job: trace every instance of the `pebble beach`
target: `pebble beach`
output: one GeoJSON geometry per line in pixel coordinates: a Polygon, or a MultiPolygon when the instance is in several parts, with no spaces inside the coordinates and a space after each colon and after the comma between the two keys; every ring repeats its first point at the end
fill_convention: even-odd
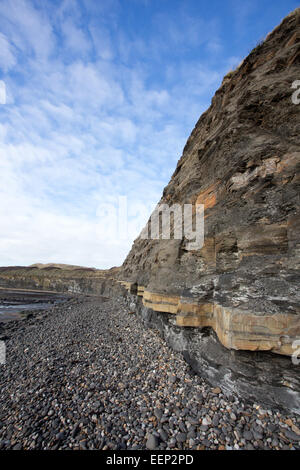
{"type": "Polygon", "coordinates": [[[35,313],[27,319],[0,324],[0,338],[6,344],[6,364],[0,366],[0,449],[44,449],[155,450],[178,450],[300,449],[300,416],[288,415],[277,409],[266,409],[259,403],[246,403],[240,396],[226,394],[218,387],[213,387],[193,372],[180,353],[171,351],[155,330],[146,329],[141,321],[134,313],[130,313],[124,300],[120,298],[106,300],[98,298],[74,298],[43,312],[35,313]]]}

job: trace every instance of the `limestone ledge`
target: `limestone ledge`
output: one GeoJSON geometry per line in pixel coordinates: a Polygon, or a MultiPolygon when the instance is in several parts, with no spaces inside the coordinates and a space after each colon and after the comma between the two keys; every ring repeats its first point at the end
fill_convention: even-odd
{"type": "MultiPolygon", "coordinates": [[[[212,327],[221,342],[227,349],[257,351],[271,351],[278,354],[290,356],[294,353],[293,342],[300,339],[300,319],[298,315],[290,314],[286,314],[258,315],[248,311],[235,308],[226,308],[216,303],[193,303],[190,298],[186,298],[177,296],[169,296],[164,294],[149,292],[142,285],[137,288],[137,295],[142,296],[142,301],[144,306],[155,311],[172,314],[176,315],[176,325],[182,327],[196,327],[201,328],[208,327],[212,327]]],[[[132,292],[133,283],[129,282],[117,281],[129,291],[132,292]]]]}

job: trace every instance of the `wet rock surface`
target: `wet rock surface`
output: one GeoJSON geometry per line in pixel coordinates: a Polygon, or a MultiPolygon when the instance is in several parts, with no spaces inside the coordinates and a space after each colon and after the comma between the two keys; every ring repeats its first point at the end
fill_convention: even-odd
{"type": "Polygon", "coordinates": [[[234,393],[229,393],[221,387],[211,387],[208,382],[196,375],[179,352],[173,352],[156,332],[146,328],[136,314],[130,314],[125,300],[120,297],[104,302],[98,299],[74,299],[61,306],[56,306],[42,316],[34,317],[22,322],[11,322],[2,326],[1,339],[5,339],[7,352],[7,364],[0,366],[0,449],[208,449],[299,449],[299,416],[284,413],[275,407],[271,409],[262,406],[259,402],[249,403],[234,393]]]}

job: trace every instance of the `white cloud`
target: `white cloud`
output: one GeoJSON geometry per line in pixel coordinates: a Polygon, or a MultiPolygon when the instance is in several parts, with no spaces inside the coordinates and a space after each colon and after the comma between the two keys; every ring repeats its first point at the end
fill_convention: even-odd
{"type": "Polygon", "coordinates": [[[74,116],[74,112],[71,107],[63,103],[56,105],[52,103],[47,100],[41,100],[41,105],[44,109],[46,111],[52,116],[58,116],[58,118],[63,119],[72,120],[74,116]]]}
{"type": "Polygon", "coordinates": [[[15,52],[14,54],[13,47],[9,42],[6,36],[1,33],[0,34],[0,68],[1,68],[6,72],[10,70],[16,63],[15,52]]]}
{"type": "Polygon", "coordinates": [[[100,27],[98,23],[97,25],[90,25],[89,30],[92,37],[93,42],[95,50],[97,56],[104,60],[112,60],[115,55],[112,43],[111,36],[109,32],[106,28],[100,27]]]}
{"type": "Polygon", "coordinates": [[[0,80],[0,105],[5,105],[7,101],[6,98],[6,86],[4,81],[0,80]]]}
{"type": "Polygon", "coordinates": [[[6,19],[5,28],[15,46],[22,51],[25,52],[28,48],[34,52],[38,59],[46,59],[53,50],[56,43],[51,25],[45,16],[42,11],[37,11],[28,1],[22,0],[3,0],[0,4],[0,13],[4,21],[6,19]]]}
{"type": "Polygon", "coordinates": [[[62,30],[65,42],[65,46],[77,55],[85,54],[90,50],[91,44],[86,34],[79,28],[69,19],[62,23],[62,30]]]}

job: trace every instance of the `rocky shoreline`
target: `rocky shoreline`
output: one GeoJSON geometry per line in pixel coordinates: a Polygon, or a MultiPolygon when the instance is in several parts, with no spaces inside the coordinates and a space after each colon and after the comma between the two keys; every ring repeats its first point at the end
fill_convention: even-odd
{"type": "Polygon", "coordinates": [[[14,321],[1,325],[1,338],[6,344],[7,365],[0,365],[1,404],[0,409],[0,449],[9,449],[193,449],[300,449],[300,419],[295,413],[288,414],[276,408],[267,408],[258,403],[250,403],[235,394],[211,385],[204,379],[196,375],[180,353],[172,351],[156,332],[145,327],[138,316],[131,312],[123,296],[115,296],[111,299],[79,297],[18,322],[14,321]]]}
{"type": "Polygon", "coordinates": [[[45,309],[49,309],[53,305],[62,303],[66,301],[70,300],[71,296],[66,294],[51,292],[34,291],[22,289],[14,289],[0,288],[0,323],[7,322],[14,320],[21,320],[30,316],[32,316],[33,312],[38,313],[42,313],[45,309]]]}

